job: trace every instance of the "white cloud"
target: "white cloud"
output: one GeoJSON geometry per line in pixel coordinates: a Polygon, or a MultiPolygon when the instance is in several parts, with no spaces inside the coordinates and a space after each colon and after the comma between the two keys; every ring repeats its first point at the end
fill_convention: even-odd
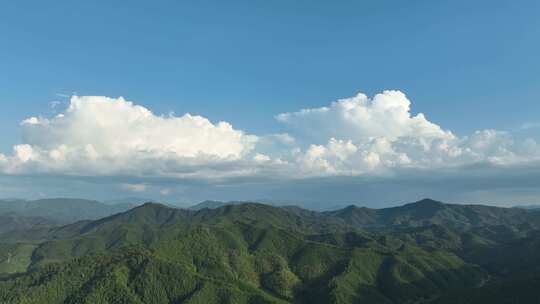
{"type": "MultiPolygon", "coordinates": [[[[160,116],[143,107],[123,99],[94,96],[72,97],[68,107],[61,113],[51,118],[31,117],[21,122],[24,143],[14,146],[12,155],[0,155],[0,171],[9,174],[51,173],[60,175],[99,176],[190,178],[209,180],[248,177],[289,179],[322,176],[353,176],[386,174],[405,168],[436,169],[482,163],[506,166],[540,160],[540,147],[533,139],[517,141],[508,133],[492,130],[477,131],[469,136],[460,137],[430,121],[423,114],[411,115],[411,103],[404,94],[398,91],[384,91],[371,99],[362,94],[332,103],[327,107],[301,110],[297,112],[280,114],[275,117],[288,130],[284,133],[255,136],[234,128],[227,122],[212,123],[206,118],[189,114],[160,116]]],[[[142,188],[130,188],[134,191],[142,188]]]]}
{"type": "Polygon", "coordinates": [[[14,159],[23,163],[31,161],[36,159],[38,156],[32,147],[32,146],[25,144],[21,144],[23,145],[18,145],[14,146],[14,159]]]}
{"type": "Polygon", "coordinates": [[[391,140],[401,137],[410,136],[426,138],[453,138],[452,132],[442,130],[439,126],[428,121],[423,114],[412,116],[410,112],[410,102],[401,91],[385,91],[371,99],[361,93],[353,97],[344,99],[334,102],[328,107],[324,107],[312,109],[304,109],[298,112],[280,114],[276,116],[277,121],[284,123],[296,132],[315,141],[326,140],[330,138],[347,139],[358,141],[378,137],[383,137],[391,140]]]}
{"type": "Polygon", "coordinates": [[[31,117],[22,121],[21,124],[22,126],[29,125],[36,125],[40,124],[40,122],[44,120],[43,118],[31,117]]]}
{"type": "Polygon", "coordinates": [[[32,117],[22,122],[25,142],[47,148],[63,145],[78,147],[84,147],[90,145],[104,156],[114,156],[123,154],[127,152],[148,152],[154,154],[171,154],[181,157],[195,157],[200,154],[212,155],[221,158],[237,158],[251,149],[257,137],[245,135],[240,131],[234,130],[230,124],[225,122],[220,122],[214,125],[204,117],[187,114],[181,117],[165,117],[157,116],[145,108],[126,101],[121,97],[117,99],[95,96],[78,97],[74,95],[66,112],[50,120],[42,118],[32,117]]]}
{"type": "Polygon", "coordinates": [[[165,117],[155,115],[147,109],[120,98],[93,96],[78,97],[74,96],[65,112],[49,119],[40,117],[31,117],[21,122],[24,144],[15,146],[13,156],[8,157],[9,163],[4,170],[13,173],[42,171],[84,175],[107,174],[143,174],[149,171],[163,171],[169,168],[180,171],[189,170],[184,167],[197,167],[201,165],[237,161],[252,151],[258,138],[235,129],[227,122],[212,123],[204,117],[187,114],[180,117],[170,116],[165,117]]]}
{"type": "Polygon", "coordinates": [[[60,101],[54,100],[49,102],[49,107],[53,110],[54,110],[62,104],[62,102],[60,101]]]}
{"type": "Polygon", "coordinates": [[[135,193],[145,192],[147,189],[147,185],[143,184],[122,184],[122,188],[131,192],[137,192],[135,193]]]}
{"type": "Polygon", "coordinates": [[[305,143],[305,147],[297,148],[294,153],[300,166],[299,171],[309,175],[355,175],[384,173],[389,169],[406,167],[411,168],[436,168],[458,166],[481,162],[503,165],[532,160],[540,158],[540,147],[533,141],[515,142],[508,133],[491,130],[478,131],[469,136],[459,138],[451,132],[427,120],[423,114],[411,115],[410,110],[411,103],[404,94],[398,91],[386,91],[370,99],[362,94],[335,102],[328,107],[324,107],[277,115],[276,119],[288,127],[291,134],[305,143]]]}
{"type": "Polygon", "coordinates": [[[172,189],[168,188],[164,188],[159,191],[160,195],[165,196],[166,196],[172,193],[172,189]]]}
{"type": "Polygon", "coordinates": [[[268,156],[263,154],[258,153],[252,158],[257,162],[266,162],[271,160],[272,159],[268,156]]]}

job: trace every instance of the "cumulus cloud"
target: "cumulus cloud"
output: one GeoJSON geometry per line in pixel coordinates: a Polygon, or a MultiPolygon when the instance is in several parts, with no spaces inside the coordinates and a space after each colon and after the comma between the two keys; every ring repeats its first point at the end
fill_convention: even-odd
{"type": "Polygon", "coordinates": [[[112,98],[97,96],[73,96],[67,109],[53,118],[31,117],[21,122],[24,144],[14,146],[12,157],[7,157],[7,163],[3,170],[10,173],[23,173],[40,171],[76,174],[129,174],[172,170],[168,173],[189,173],[199,166],[209,164],[214,165],[239,160],[252,151],[258,138],[235,129],[227,122],[212,123],[204,117],[187,114],[179,117],[154,115],[150,110],[121,98],[112,98]]]}
{"type": "Polygon", "coordinates": [[[365,95],[361,93],[353,97],[344,99],[334,102],[328,107],[309,109],[304,109],[300,111],[291,113],[283,113],[276,116],[277,120],[289,126],[298,133],[315,141],[328,138],[347,139],[358,141],[371,138],[382,137],[392,140],[400,137],[411,136],[427,138],[453,138],[452,132],[442,130],[439,126],[428,121],[423,114],[411,115],[410,110],[411,103],[401,91],[385,91],[370,99],[365,95]]]}
{"type": "MultiPolygon", "coordinates": [[[[235,128],[228,122],[213,123],[201,116],[189,115],[156,115],[146,108],[123,99],[94,96],[72,97],[68,106],[63,112],[53,117],[31,117],[21,122],[24,143],[14,146],[11,155],[0,155],[0,171],[9,174],[53,173],[59,175],[98,176],[123,176],[127,177],[220,180],[240,178],[263,179],[297,179],[326,176],[376,176],[396,174],[401,169],[437,169],[483,163],[499,166],[508,166],[540,160],[540,146],[533,139],[515,140],[510,133],[493,130],[481,130],[467,136],[458,136],[427,119],[424,114],[411,114],[411,101],[400,91],[385,91],[370,98],[363,94],[333,102],[329,106],[280,114],[275,117],[286,129],[286,133],[253,135],[235,128]]],[[[123,185],[125,190],[137,191],[144,182],[123,185]]]]}
{"type": "Polygon", "coordinates": [[[387,173],[396,168],[438,168],[452,166],[460,166],[478,162],[487,162],[499,165],[504,165],[538,159],[540,148],[532,139],[516,143],[508,133],[492,130],[478,131],[469,136],[459,137],[430,121],[423,114],[411,115],[411,104],[406,95],[398,91],[385,91],[369,99],[364,93],[334,102],[329,106],[276,115],[276,119],[288,127],[291,134],[307,143],[307,147],[296,149],[294,154],[301,171],[308,175],[354,175],[387,173]]]}

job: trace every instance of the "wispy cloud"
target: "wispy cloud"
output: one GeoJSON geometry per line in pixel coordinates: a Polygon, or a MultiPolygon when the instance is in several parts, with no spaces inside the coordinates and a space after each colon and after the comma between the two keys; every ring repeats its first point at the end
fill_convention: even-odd
{"type": "Polygon", "coordinates": [[[122,184],[122,189],[138,193],[143,192],[147,190],[147,185],[145,184],[122,184]]]}
{"type": "Polygon", "coordinates": [[[62,103],[63,102],[56,100],[54,100],[49,102],[49,106],[53,111],[57,110],[57,109],[62,103]]]}
{"type": "Polygon", "coordinates": [[[527,130],[536,128],[540,128],[540,122],[529,122],[522,124],[521,129],[523,130],[527,130]]]}

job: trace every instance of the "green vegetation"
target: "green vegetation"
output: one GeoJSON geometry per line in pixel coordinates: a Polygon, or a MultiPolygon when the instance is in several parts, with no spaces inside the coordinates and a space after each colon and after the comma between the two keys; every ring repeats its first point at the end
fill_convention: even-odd
{"type": "Polygon", "coordinates": [[[47,230],[44,239],[32,243],[5,239],[0,248],[0,303],[443,303],[538,303],[535,291],[540,281],[540,234],[537,229],[537,215],[524,210],[451,205],[426,200],[401,207],[378,210],[350,207],[336,211],[319,213],[291,207],[279,208],[256,203],[232,204],[213,209],[185,210],[170,208],[157,204],[146,204],[126,212],[93,221],[85,221],[47,230]],[[469,302],[457,300],[466,295],[469,302]]]}
{"type": "Polygon", "coordinates": [[[32,244],[18,243],[5,243],[0,245],[0,275],[12,274],[17,273],[21,273],[26,271],[31,263],[31,260],[33,252],[37,245],[32,244]]]}

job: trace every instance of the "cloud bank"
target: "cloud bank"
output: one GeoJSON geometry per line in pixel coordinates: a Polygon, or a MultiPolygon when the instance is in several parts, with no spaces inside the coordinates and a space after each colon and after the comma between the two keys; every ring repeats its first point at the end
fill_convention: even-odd
{"type": "Polygon", "coordinates": [[[216,164],[237,161],[253,150],[258,138],[235,129],[227,122],[212,123],[204,117],[187,114],[180,117],[170,116],[157,116],[147,109],[120,98],[113,98],[94,96],[73,96],[67,109],[53,118],[31,117],[21,122],[24,144],[14,146],[12,156],[1,156],[3,171],[10,174],[33,173],[54,173],[76,175],[183,175],[206,169],[216,164]]]}
{"type": "MultiPolygon", "coordinates": [[[[98,96],[72,96],[66,108],[53,117],[30,117],[21,122],[23,144],[15,145],[10,155],[0,154],[0,172],[6,176],[46,175],[80,177],[116,177],[119,181],[119,188],[133,192],[145,192],[156,180],[163,179],[181,184],[195,180],[210,185],[215,184],[266,181],[306,180],[329,177],[403,177],[403,172],[409,170],[425,170],[445,172],[453,168],[465,168],[478,165],[505,168],[516,168],[538,163],[540,159],[540,145],[532,139],[516,139],[510,133],[494,130],[480,130],[466,136],[459,136],[429,120],[424,114],[411,114],[411,101],[401,91],[385,91],[370,98],[363,94],[333,102],[327,106],[276,115],[276,122],[286,128],[286,134],[251,134],[247,131],[237,129],[229,122],[212,122],[201,116],[186,114],[180,116],[155,114],[146,108],[124,99],[98,96]]],[[[173,193],[169,185],[159,193],[173,193]]]]}
{"type": "Polygon", "coordinates": [[[307,149],[297,151],[297,160],[301,165],[301,169],[312,175],[351,175],[376,174],[399,168],[416,168],[433,169],[445,167],[460,166],[483,162],[499,165],[511,165],[517,163],[538,160],[540,147],[534,140],[516,141],[508,133],[494,130],[482,130],[461,138],[456,136],[451,132],[430,121],[421,113],[413,116],[410,111],[411,103],[403,93],[398,91],[385,91],[371,99],[362,94],[335,102],[328,107],[301,110],[297,112],[276,115],[277,120],[287,125],[295,136],[309,143],[307,149]]]}

